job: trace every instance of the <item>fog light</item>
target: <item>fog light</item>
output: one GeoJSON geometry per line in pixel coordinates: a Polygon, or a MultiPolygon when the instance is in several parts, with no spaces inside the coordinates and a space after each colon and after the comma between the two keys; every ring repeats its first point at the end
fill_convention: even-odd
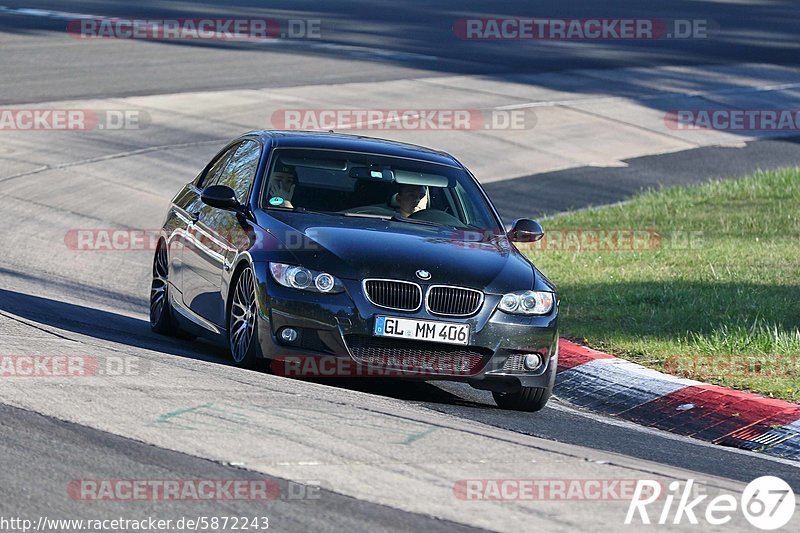
{"type": "Polygon", "coordinates": [[[526,370],[536,370],[541,364],[542,360],[539,354],[526,354],[524,357],[523,364],[526,370]]]}
{"type": "Polygon", "coordinates": [[[287,327],[281,330],[280,335],[281,340],[285,342],[290,343],[294,342],[298,337],[298,333],[295,329],[287,327]]]}

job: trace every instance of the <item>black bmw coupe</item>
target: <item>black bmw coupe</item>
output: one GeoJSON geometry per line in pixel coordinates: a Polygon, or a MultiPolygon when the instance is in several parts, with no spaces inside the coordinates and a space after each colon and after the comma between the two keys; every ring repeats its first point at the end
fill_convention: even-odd
{"type": "Polygon", "coordinates": [[[538,240],[544,233],[534,220],[518,219],[509,232],[476,178],[451,155],[418,146],[359,136],[330,133],[259,131],[245,134],[230,143],[172,199],[155,253],[150,304],[151,327],[158,333],[200,335],[226,343],[236,366],[252,366],[262,359],[284,362],[295,356],[307,361],[332,360],[370,370],[392,370],[391,375],[412,379],[466,381],[474,387],[490,391],[501,408],[535,411],[545,406],[554,384],[558,352],[556,288],[513,244],[538,240]]]}

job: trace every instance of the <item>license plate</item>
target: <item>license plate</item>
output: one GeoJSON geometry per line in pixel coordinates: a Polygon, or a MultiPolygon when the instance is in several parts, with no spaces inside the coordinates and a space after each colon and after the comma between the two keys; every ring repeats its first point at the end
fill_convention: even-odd
{"type": "Polygon", "coordinates": [[[470,324],[421,320],[402,318],[397,317],[377,316],[375,322],[373,336],[394,337],[417,340],[421,340],[453,344],[467,345],[469,341],[470,324]]]}

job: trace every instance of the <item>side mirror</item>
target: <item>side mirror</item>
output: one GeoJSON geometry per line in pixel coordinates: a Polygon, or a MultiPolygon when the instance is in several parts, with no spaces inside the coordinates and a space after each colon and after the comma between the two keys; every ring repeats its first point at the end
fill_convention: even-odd
{"type": "Polygon", "coordinates": [[[508,233],[509,239],[514,242],[534,242],[540,240],[544,235],[544,230],[540,224],[537,221],[528,219],[517,219],[508,233]]]}
{"type": "Polygon", "coordinates": [[[212,207],[228,210],[239,211],[241,207],[237,199],[233,189],[225,185],[212,185],[205,188],[201,194],[201,199],[203,203],[212,207]]]}

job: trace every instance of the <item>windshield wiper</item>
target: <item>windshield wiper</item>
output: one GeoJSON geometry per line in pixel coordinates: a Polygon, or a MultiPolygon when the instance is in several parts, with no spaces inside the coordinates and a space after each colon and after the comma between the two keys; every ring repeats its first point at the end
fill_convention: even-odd
{"type": "Polygon", "coordinates": [[[351,217],[357,217],[370,218],[403,222],[425,225],[441,227],[445,225],[434,222],[403,217],[399,215],[386,215],[367,213],[357,213],[347,212],[343,215],[351,217]]]}
{"type": "Polygon", "coordinates": [[[310,210],[303,207],[295,207],[292,209],[294,212],[303,213],[317,214],[330,215],[339,216],[339,213],[331,212],[327,212],[314,210],[310,210]]]}
{"type": "Polygon", "coordinates": [[[365,213],[358,213],[346,212],[342,214],[345,216],[352,217],[369,218],[373,218],[385,220],[389,220],[393,217],[386,215],[373,214],[365,213]]]}

